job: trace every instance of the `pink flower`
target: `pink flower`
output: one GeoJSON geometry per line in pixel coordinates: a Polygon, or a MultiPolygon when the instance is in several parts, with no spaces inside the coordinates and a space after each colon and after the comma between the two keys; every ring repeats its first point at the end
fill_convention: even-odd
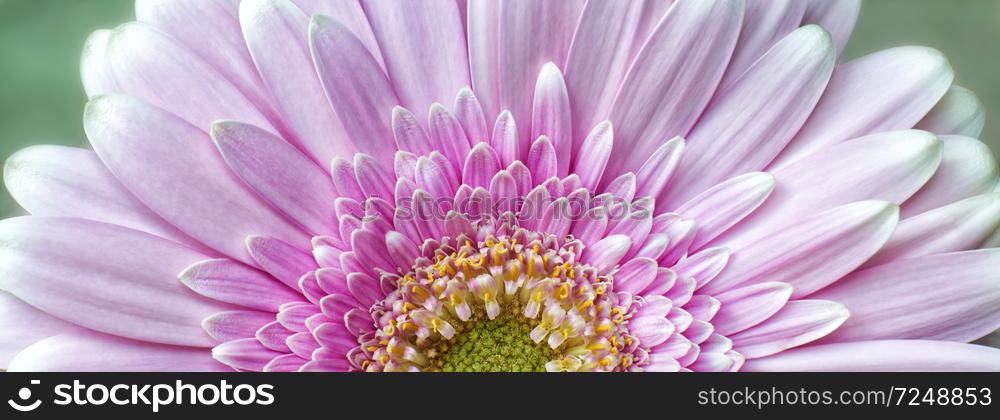
{"type": "Polygon", "coordinates": [[[974,94],[952,84],[953,72],[941,53],[906,46],[835,64],[856,19],[860,1],[683,0],[677,1],[500,1],[138,0],[136,22],[93,34],[83,55],[83,81],[91,96],[83,121],[93,150],[36,145],[9,159],[4,176],[10,192],[33,215],[0,221],[0,368],[15,370],[455,370],[722,371],[755,370],[999,370],[1000,350],[968,343],[1000,328],[1000,210],[997,162],[979,140],[983,114],[974,94]]]}

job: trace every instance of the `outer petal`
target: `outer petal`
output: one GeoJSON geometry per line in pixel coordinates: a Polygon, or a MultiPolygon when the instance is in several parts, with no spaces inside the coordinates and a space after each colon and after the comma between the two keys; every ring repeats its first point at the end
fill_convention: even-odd
{"type": "Polygon", "coordinates": [[[760,241],[752,243],[743,248],[734,248],[732,259],[721,274],[704,288],[706,293],[718,293],[739,285],[765,281],[787,282],[795,287],[794,297],[801,297],[827,286],[855,269],[880,249],[893,233],[899,216],[898,206],[884,201],[865,201],[838,207],[802,221],[762,235],[760,241]]]}
{"type": "Polygon", "coordinates": [[[841,65],[836,68],[825,93],[810,118],[779,158],[772,164],[772,168],[782,168],[829,145],[877,132],[912,128],[926,115],[947,91],[954,77],[954,73],[946,58],[938,51],[924,47],[902,47],[875,53],[841,65]]]}
{"type": "Polygon", "coordinates": [[[949,134],[962,135],[976,138],[981,135],[985,122],[985,111],[982,103],[979,99],[971,90],[954,84],[947,93],[929,113],[915,127],[939,134],[949,134]]]}
{"type": "Polygon", "coordinates": [[[817,24],[823,27],[832,34],[837,46],[838,52],[843,50],[848,41],[857,21],[861,6],[861,0],[838,0],[834,1],[820,0],[804,0],[807,4],[802,24],[817,24]]]}
{"type": "Polygon", "coordinates": [[[663,0],[637,1],[596,0],[588,1],[583,11],[564,67],[567,87],[570,93],[570,102],[575,122],[573,128],[574,149],[578,150],[591,128],[609,117],[612,104],[629,66],[649,34],[671,3],[663,0]]]}
{"type": "Polygon", "coordinates": [[[371,53],[384,70],[385,67],[381,51],[373,33],[370,23],[359,0],[340,0],[336,1],[324,0],[293,0],[308,16],[319,14],[336,18],[356,35],[371,53]]]}
{"type": "Polygon", "coordinates": [[[170,346],[137,341],[91,332],[77,332],[54,336],[38,342],[27,348],[11,361],[10,371],[53,372],[57,371],[70,372],[90,371],[99,372],[115,371],[120,372],[186,372],[203,371],[222,372],[231,370],[213,359],[210,352],[206,349],[170,346]]]}
{"type": "MultiPolygon", "coordinates": [[[[234,84],[254,103],[264,107],[268,106],[269,99],[251,58],[239,22],[239,4],[241,0],[135,0],[135,12],[137,20],[170,35],[215,68],[219,73],[234,84]]],[[[96,92],[87,91],[91,96],[118,91],[96,92]]]]}
{"type": "Polygon", "coordinates": [[[211,346],[216,342],[201,329],[201,321],[210,314],[229,309],[226,305],[197,296],[177,281],[177,275],[187,266],[205,256],[172,242],[130,229],[81,219],[51,218],[30,216],[3,220],[0,224],[0,258],[5,274],[0,280],[0,287],[35,307],[76,324],[106,333],[147,341],[188,346],[211,346]]]}
{"type": "Polygon", "coordinates": [[[34,215],[75,217],[115,224],[147,232],[198,248],[206,249],[165,221],[144,205],[111,174],[93,151],[85,149],[45,145],[26,148],[16,153],[8,159],[4,167],[4,179],[7,189],[23,208],[34,215]]]}
{"type": "MultiPolygon", "coordinates": [[[[498,11],[498,65],[496,75],[500,97],[499,104],[503,109],[510,110],[518,124],[518,137],[521,143],[520,153],[525,154],[534,139],[530,137],[530,126],[534,86],[541,68],[546,62],[564,63],[571,40],[584,4],[581,0],[544,1],[524,0],[504,0],[498,11]]],[[[473,60],[473,73],[478,61],[473,60]]]]}
{"type": "Polygon", "coordinates": [[[215,120],[230,119],[242,121],[273,130],[268,119],[246,95],[221,73],[176,40],[146,25],[139,23],[128,23],[116,29],[109,39],[108,55],[113,73],[122,93],[141,99],[176,114],[197,127],[207,129],[215,120]],[[163,83],[169,83],[172,88],[163,90],[163,83]]]}
{"type": "Polygon", "coordinates": [[[743,26],[737,45],[729,64],[724,78],[720,85],[719,92],[724,91],[778,41],[799,27],[808,4],[808,1],[794,0],[747,0],[743,26]]]}
{"type": "Polygon", "coordinates": [[[924,339],[970,342],[1000,328],[1000,249],[985,249],[898,260],[851,274],[834,285],[814,295],[815,298],[833,300],[843,304],[851,311],[851,318],[839,329],[824,340],[828,342],[858,341],[876,339],[924,339]]]}
{"type": "Polygon", "coordinates": [[[116,81],[107,56],[107,45],[113,30],[103,29],[90,34],[86,42],[81,57],[81,77],[83,85],[88,97],[92,97],[118,91],[120,89],[116,81]]]}
{"type": "Polygon", "coordinates": [[[866,200],[880,200],[900,204],[922,187],[936,170],[941,160],[942,143],[930,133],[912,130],[876,134],[825,149],[787,168],[774,172],[776,188],[767,201],[749,217],[712,244],[739,249],[757,240],[766,232],[772,232],[796,219],[798,215],[823,211],[839,205],[866,200]]]}
{"type": "Polygon", "coordinates": [[[343,126],[327,100],[315,71],[308,44],[308,17],[288,0],[249,0],[240,2],[239,9],[241,27],[255,65],[287,132],[289,141],[298,145],[319,164],[327,165],[335,156],[348,156],[356,150],[344,130],[343,126]]]}
{"type": "Polygon", "coordinates": [[[335,199],[334,186],[326,172],[294,147],[275,135],[254,126],[236,122],[220,122],[213,125],[211,135],[224,159],[237,175],[273,207],[315,236],[328,234],[339,231],[332,203],[335,199]]]}
{"type": "Polygon", "coordinates": [[[681,0],[674,4],[646,42],[629,71],[616,97],[611,115],[616,131],[616,145],[607,171],[611,178],[636,168],[664,141],[677,136],[684,136],[693,126],[713,95],[728,63],[740,31],[744,6],[742,1],[726,0],[709,2],[694,0],[681,0]]]}
{"type": "Polygon", "coordinates": [[[845,306],[835,302],[819,300],[801,300],[789,302],[773,316],[764,322],[730,337],[733,341],[735,350],[749,359],[764,357],[813,341],[826,335],[833,331],[849,318],[849,312],[845,306]]]}
{"type": "Polygon", "coordinates": [[[696,236],[691,245],[692,250],[699,249],[738,223],[750,214],[764,202],[773,190],[775,185],[775,179],[770,173],[756,172],[735,177],[705,191],[678,208],[676,212],[689,219],[699,221],[696,236]]]}
{"type": "Polygon", "coordinates": [[[460,16],[456,1],[391,2],[376,0],[363,0],[362,4],[376,38],[384,55],[387,73],[403,105],[410,109],[425,110],[434,102],[449,103],[459,90],[470,83],[467,51],[462,23],[464,16],[460,16]]]}
{"type": "Polygon", "coordinates": [[[0,291],[0,369],[7,369],[10,362],[14,357],[25,348],[38,341],[54,335],[85,330],[80,327],[52,316],[28,304],[7,292],[0,291]]]}
{"type": "Polygon", "coordinates": [[[748,360],[743,368],[749,371],[851,371],[855,372],[872,371],[898,372],[903,371],[925,372],[934,371],[952,372],[957,371],[1000,371],[1000,349],[982,346],[958,343],[921,340],[884,340],[822,345],[798,348],[760,359],[748,360]]]}
{"type": "Polygon", "coordinates": [[[378,65],[371,53],[349,29],[335,19],[315,14],[309,24],[310,46],[317,71],[328,98],[339,116],[348,135],[359,150],[377,157],[384,164],[391,168],[395,149],[391,124],[391,112],[400,102],[391,84],[378,65]]]}
{"type": "Polygon", "coordinates": [[[973,138],[958,136],[940,136],[944,146],[943,158],[939,168],[923,188],[902,205],[902,217],[908,217],[970,197],[993,191],[1000,177],[997,161],[989,147],[985,144],[973,138]]]}
{"type": "Polygon", "coordinates": [[[676,176],[662,198],[668,203],[682,203],[713,185],[743,173],[762,170],[782,151],[809,116],[824,90],[832,72],[835,60],[834,47],[828,33],[818,26],[810,25],[794,31],[779,42],[739,78],[728,91],[722,92],[710,105],[687,138],[688,144],[676,176]]]}
{"type": "Polygon", "coordinates": [[[120,181],[144,203],[173,225],[209,246],[252,265],[243,240],[252,234],[272,236],[302,247],[309,247],[308,237],[257,199],[230,171],[214,149],[208,135],[175,116],[131,98],[119,96],[106,96],[90,101],[85,112],[84,123],[86,131],[98,154],[120,181]],[[148,137],[155,132],[155,141],[148,137]]]}
{"type": "Polygon", "coordinates": [[[902,220],[890,240],[863,267],[870,267],[901,258],[917,257],[941,253],[971,250],[980,247],[989,236],[1000,227],[1000,193],[989,193],[967,199],[902,220]]]}

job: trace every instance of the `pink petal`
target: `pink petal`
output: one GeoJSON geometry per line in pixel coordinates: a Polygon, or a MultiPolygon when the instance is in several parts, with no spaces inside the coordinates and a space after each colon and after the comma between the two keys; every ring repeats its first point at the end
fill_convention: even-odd
{"type": "Polygon", "coordinates": [[[546,63],[541,70],[535,88],[531,126],[531,138],[536,139],[544,135],[552,141],[558,164],[557,176],[563,177],[568,176],[573,149],[572,138],[572,124],[569,95],[560,69],[554,63],[546,63]]]}
{"type": "Polygon", "coordinates": [[[261,371],[273,358],[283,355],[283,353],[271,350],[266,348],[255,338],[244,339],[227,342],[213,348],[211,353],[212,357],[220,362],[239,370],[256,371],[261,371]]]}
{"type": "Polygon", "coordinates": [[[848,41],[857,21],[861,6],[861,0],[838,0],[834,1],[820,0],[806,0],[807,5],[803,19],[803,24],[816,24],[821,26],[831,33],[836,43],[838,53],[843,50],[848,41]]]}
{"type": "Polygon", "coordinates": [[[385,164],[390,164],[395,150],[389,116],[393,108],[400,103],[391,84],[368,49],[348,28],[335,19],[320,15],[314,15],[309,24],[310,47],[317,71],[328,98],[340,119],[348,136],[359,150],[377,157],[385,164]]]}
{"type": "Polygon", "coordinates": [[[234,261],[224,259],[203,260],[190,266],[178,275],[180,282],[199,294],[217,300],[259,310],[276,312],[281,305],[287,302],[301,300],[301,295],[290,289],[266,274],[234,261]]]}
{"type": "Polygon", "coordinates": [[[749,215],[765,201],[774,189],[775,179],[771,174],[761,172],[746,174],[733,178],[711,188],[678,207],[677,212],[687,218],[698,221],[699,225],[696,236],[691,245],[692,249],[699,249],[724,233],[749,215]]]}
{"type": "Polygon", "coordinates": [[[88,37],[83,49],[80,66],[82,83],[89,99],[101,95],[115,92],[120,90],[110,67],[110,63],[107,57],[107,45],[113,30],[103,29],[94,32],[88,37]]]}
{"type": "Polygon", "coordinates": [[[7,292],[0,291],[0,369],[7,369],[9,362],[22,350],[34,343],[51,336],[78,331],[85,331],[82,328],[48,314],[28,304],[7,292]]]}
{"type": "Polygon", "coordinates": [[[221,342],[254,337],[257,331],[262,327],[271,322],[275,322],[275,314],[270,312],[252,311],[228,311],[215,313],[206,318],[202,322],[202,327],[212,337],[221,342]]]}
{"type": "Polygon", "coordinates": [[[863,267],[870,267],[902,258],[918,257],[941,253],[964,251],[988,246],[981,246],[991,234],[1000,227],[1000,193],[989,193],[967,199],[902,220],[889,240],[863,267]]]}
{"type": "Polygon", "coordinates": [[[103,372],[193,372],[199,371],[223,372],[232,370],[213,359],[211,353],[206,349],[162,345],[132,340],[91,332],[80,331],[54,336],[40,341],[28,347],[12,360],[8,370],[12,372],[80,372],[84,371],[103,372]]]}
{"type": "Polygon", "coordinates": [[[985,124],[985,112],[983,104],[971,90],[957,85],[952,85],[950,89],[931,111],[914,127],[940,134],[949,134],[960,135],[977,138],[981,135],[985,124]]]}
{"type": "Polygon", "coordinates": [[[17,152],[8,159],[4,167],[4,180],[7,189],[20,206],[33,215],[75,217],[115,224],[146,232],[188,245],[203,252],[212,252],[169,224],[144,205],[111,174],[93,151],[85,149],[45,145],[28,147],[17,152]]]}
{"type": "Polygon", "coordinates": [[[338,230],[332,208],[329,203],[335,199],[333,184],[323,170],[294,147],[275,135],[256,127],[236,122],[219,122],[213,125],[211,134],[224,159],[238,176],[272,206],[314,235],[329,234],[338,230]]]}
{"type": "Polygon", "coordinates": [[[309,23],[309,17],[288,0],[252,0],[240,2],[239,9],[240,24],[255,65],[287,132],[289,141],[300,146],[313,160],[324,165],[337,156],[349,156],[357,150],[346,133],[338,117],[327,100],[313,66],[312,56],[309,51],[307,28],[309,23]]]}
{"type": "Polygon", "coordinates": [[[979,250],[935,255],[894,261],[851,274],[830,287],[815,294],[814,298],[831,300],[844,304],[851,311],[851,318],[833,334],[825,338],[825,342],[858,341],[876,339],[922,339],[970,342],[1000,328],[1000,288],[996,287],[1000,277],[1000,249],[979,250]]]}
{"type": "Polygon", "coordinates": [[[792,285],[776,282],[767,282],[753,285],[719,294],[715,296],[723,303],[720,310],[712,321],[717,333],[727,335],[738,333],[765,321],[785,306],[793,290],[792,285]]]}
{"type": "Polygon", "coordinates": [[[882,201],[864,201],[839,207],[779,229],[762,235],[761,240],[744,247],[734,249],[732,260],[721,274],[704,288],[703,293],[716,293],[727,290],[735,286],[763,281],[776,281],[789,283],[795,287],[794,298],[805,296],[836,281],[859,266],[879,250],[892,235],[898,221],[898,206],[882,201]]]}
{"type": "Polygon", "coordinates": [[[744,21],[737,45],[728,66],[725,76],[720,84],[719,91],[724,92],[750,67],[776,43],[794,30],[799,27],[808,2],[799,0],[747,0],[744,21]]]}
{"type": "Polygon", "coordinates": [[[685,1],[675,2],[646,42],[631,67],[616,97],[610,116],[616,128],[616,143],[607,172],[612,176],[635,170],[664,140],[685,135],[691,129],[714,94],[735,46],[743,17],[743,1],[685,1]]]}
{"type": "Polygon", "coordinates": [[[671,180],[674,172],[680,162],[685,149],[685,141],[679,137],[675,137],[658,148],[645,162],[636,173],[637,183],[636,195],[640,197],[658,197],[671,180]]]}
{"type": "Polygon", "coordinates": [[[951,84],[954,74],[945,57],[938,51],[924,47],[902,47],[875,53],[838,66],[829,82],[826,92],[809,119],[787,148],[770,167],[782,168],[825,147],[847,140],[879,132],[912,128],[941,99],[951,84]]]}
{"type": "Polygon", "coordinates": [[[761,238],[767,232],[772,232],[795,221],[803,214],[813,214],[855,201],[878,200],[900,204],[922,187],[936,170],[941,160],[942,144],[936,137],[926,132],[910,130],[875,134],[827,148],[775,173],[775,189],[766,202],[750,216],[712,244],[741,249],[761,238]]]}
{"type": "Polygon", "coordinates": [[[753,327],[731,336],[734,343],[734,348],[749,359],[764,357],[811,342],[824,336],[835,330],[848,319],[849,313],[846,307],[836,302],[820,300],[801,300],[789,302],[771,318],[753,327]]]}
{"type": "Polygon", "coordinates": [[[455,1],[413,2],[393,2],[362,0],[362,6],[384,56],[387,73],[403,105],[411,109],[426,110],[434,102],[449,102],[459,90],[470,83],[467,50],[464,40],[463,19],[455,1]]]}
{"type": "Polygon", "coordinates": [[[746,361],[745,369],[749,371],[834,371],[867,372],[879,371],[890,372],[910,371],[919,372],[996,371],[1000,370],[1000,350],[990,347],[958,343],[923,340],[881,340],[823,345],[804,347],[787,351],[772,356],[746,361]]]}
{"type": "Polygon", "coordinates": [[[1000,178],[997,161],[989,147],[978,140],[969,137],[945,135],[940,137],[944,147],[943,158],[940,166],[933,176],[922,189],[904,203],[901,210],[902,217],[908,217],[970,197],[993,191],[1000,178]]]}
{"type": "Polygon", "coordinates": [[[688,144],[676,176],[663,197],[667,202],[681,203],[719,182],[747,172],[763,170],[785,147],[810,115],[827,85],[833,70],[835,55],[831,38],[822,28],[812,25],[796,30],[784,38],[748,69],[726,92],[722,92],[709,106],[687,138],[688,144]]]}
{"type": "Polygon", "coordinates": [[[211,346],[216,342],[201,329],[201,319],[230,307],[198,296],[177,281],[177,274],[192,263],[206,257],[181,245],[131,229],[86,220],[30,216],[0,221],[0,242],[10,245],[0,248],[0,261],[4,261],[5,275],[0,278],[0,287],[33,306],[57,317],[94,330],[145,341],[192,346],[211,346]]]}
{"type": "Polygon", "coordinates": [[[167,221],[212,248],[245,262],[251,262],[243,240],[250,234],[271,236],[299,246],[308,247],[308,237],[289,222],[258,200],[230,171],[213,146],[208,135],[175,116],[137,100],[122,96],[105,96],[90,101],[85,112],[84,124],[88,137],[102,160],[116,177],[140,200],[167,221]],[[150,133],[155,133],[155,141],[150,141],[150,133]]]}

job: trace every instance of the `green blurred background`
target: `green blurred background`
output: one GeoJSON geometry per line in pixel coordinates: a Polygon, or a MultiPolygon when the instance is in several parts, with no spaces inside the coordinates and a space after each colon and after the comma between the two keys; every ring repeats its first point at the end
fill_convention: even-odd
{"type": "MultiPolygon", "coordinates": [[[[81,117],[85,96],[79,81],[79,54],[86,36],[95,29],[110,27],[132,18],[132,0],[0,0],[0,159],[4,159],[17,150],[31,144],[52,143],[71,145],[84,145],[81,117]]],[[[958,82],[978,93],[986,105],[988,116],[983,140],[1000,150],[1000,0],[867,0],[853,38],[845,54],[848,59],[881,49],[899,45],[918,44],[936,47],[948,54],[958,74],[958,82]]],[[[0,218],[21,212],[0,184],[0,218]]]]}

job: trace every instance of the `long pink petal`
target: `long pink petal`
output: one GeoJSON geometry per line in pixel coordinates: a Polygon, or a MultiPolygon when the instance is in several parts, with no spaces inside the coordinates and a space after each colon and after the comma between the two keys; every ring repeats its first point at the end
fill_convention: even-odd
{"type": "Polygon", "coordinates": [[[614,176],[636,169],[664,141],[677,136],[685,136],[694,125],[712,97],[729,61],[739,33],[743,16],[743,2],[725,0],[711,2],[683,0],[674,3],[645,44],[632,65],[616,97],[610,116],[616,128],[616,145],[608,169],[609,175],[614,176]]]}
{"type": "Polygon", "coordinates": [[[781,40],[742,75],[727,92],[722,92],[710,105],[687,138],[688,144],[676,176],[662,198],[668,203],[682,203],[706,189],[729,178],[748,172],[763,170],[785,147],[809,116],[824,90],[833,70],[835,55],[831,38],[821,27],[811,25],[796,30],[781,40]]]}
{"type": "Polygon", "coordinates": [[[350,139],[359,150],[377,157],[383,164],[391,165],[395,150],[391,126],[391,112],[400,102],[391,84],[368,49],[348,28],[334,18],[314,14],[309,25],[310,47],[315,65],[328,99],[339,117],[350,139]]]}
{"type": "Polygon", "coordinates": [[[719,92],[723,92],[776,43],[794,30],[799,27],[807,6],[807,2],[799,0],[748,0],[742,28],[737,45],[727,68],[725,76],[720,84],[719,92]]]}
{"type": "Polygon", "coordinates": [[[411,109],[426,110],[433,102],[448,103],[460,89],[470,83],[467,52],[462,24],[464,16],[460,16],[456,1],[404,2],[394,2],[363,0],[362,5],[385,59],[387,73],[403,105],[411,109]]]}
{"type": "Polygon", "coordinates": [[[114,175],[141,201],[174,226],[211,247],[244,262],[251,262],[243,241],[250,234],[273,236],[298,246],[309,247],[308,237],[289,222],[265,205],[232,174],[215,149],[208,134],[186,123],[177,117],[137,100],[121,96],[105,96],[90,101],[85,112],[84,126],[90,140],[98,154],[114,175]]]}
{"type": "Polygon", "coordinates": [[[7,369],[10,362],[17,354],[27,347],[45,338],[64,333],[85,330],[82,328],[48,314],[28,304],[7,292],[0,291],[0,369],[7,369]]]}
{"type": "Polygon", "coordinates": [[[838,53],[843,50],[849,40],[858,19],[861,7],[862,0],[838,0],[834,1],[820,0],[804,0],[807,4],[803,19],[803,24],[816,24],[821,26],[831,33],[836,43],[838,53]]]}
{"type": "Polygon", "coordinates": [[[876,339],[923,339],[957,341],[972,341],[1000,328],[1000,288],[996,287],[1000,279],[1000,249],[985,249],[898,260],[854,273],[811,297],[836,301],[847,306],[851,313],[851,318],[835,332],[823,340],[827,342],[857,341],[876,339]]]}
{"type": "Polygon", "coordinates": [[[306,156],[282,139],[260,128],[237,122],[218,122],[212,126],[212,137],[226,162],[241,179],[273,207],[297,223],[314,236],[329,234],[338,230],[331,202],[335,200],[334,185],[324,171],[306,156]]]}
{"type": "Polygon", "coordinates": [[[1000,179],[1000,168],[989,146],[973,138],[961,136],[944,135],[939,137],[944,145],[943,159],[940,166],[933,176],[921,190],[903,204],[901,211],[902,217],[908,217],[976,195],[992,192],[1000,179]]]}
{"type": "Polygon", "coordinates": [[[79,372],[83,371],[102,372],[225,372],[231,370],[212,358],[211,352],[207,349],[163,345],[131,340],[97,333],[81,331],[54,336],[40,341],[28,347],[14,358],[11,362],[9,370],[13,372],[79,372]]]}
{"type": "Polygon", "coordinates": [[[774,189],[775,181],[774,177],[770,174],[762,172],[755,172],[742,175],[723,182],[709,189],[677,208],[677,212],[687,218],[699,221],[696,236],[691,245],[694,250],[700,249],[748,216],[766,200],[774,189]]]}
{"type": "Polygon", "coordinates": [[[826,91],[810,118],[786,149],[773,164],[771,168],[782,168],[825,147],[847,140],[878,132],[911,128],[925,116],[947,91],[954,77],[954,73],[946,58],[938,51],[924,47],[901,47],[875,53],[838,66],[835,70],[826,91]]]}
{"type": "Polygon", "coordinates": [[[983,104],[971,90],[957,85],[952,85],[950,89],[931,111],[914,127],[940,134],[952,134],[978,138],[982,133],[985,123],[985,112],[983,104]]]}
{"type": "Polygon", "coordinates": [[[288,140],[300,146],[313,159],[324,166],[336,156],[349,156],[356,150],[325,95],[314,68],[308,44],[308,17],[288,0],[251,0],[241,2],[239,8],[241,27],[255,65],[289,136],[288,140]]]}
{"type": "Polygon", "coordinates": [[[704,293],[717,293],[739,285],[765,281],[787,282],[795,287],[794,297],[801,297],[827,286],[855,269],[877,252],[893,233],[899,218],[897,205],[883,201],[865,201],[841,206],[761,235],[761,240],[733,250],[734,257],[723,272],[703,289],[704,293]]]}
{"type": "Polygon", "coordinates": [[[922,372],[939,371],[945,372],[968,371],[1000,371],[1000,349],[982,346],[959,343],[923,340],[886,340],[845,343],[802,347],[760,359],[748,360],[744,370],[753,371],[778,371],[782,372],[797,371],[897,372],[902,371],[922,372]]]}
{"type": "Polygon", "coordinates": [[[177,281],[177,275],[189,265],[206,257],[181,245],[134,230],[97,222],[75,219],[30,216],[3,220],[0,224],[0,242],[17,245],[0,248],[0,260],[5,268],[5,274],[0,280],[0,287],[35,307],[60,318],[88,328],[116,335],[147,341],[190,346],[211,346],[216,342],[201,329],[201,321],[209,315],[230,308],[226,305],[196,295],[177,281]]]}
{"type": "Polygon", "coordinates": [[[850,317],[847,308],[836,302],[820,300],[799,300],[789,302],[771,318],[753,327],[731,336],[735,349],[749,359],[760,358],[808,343],[829,334],[850,317]]]}

